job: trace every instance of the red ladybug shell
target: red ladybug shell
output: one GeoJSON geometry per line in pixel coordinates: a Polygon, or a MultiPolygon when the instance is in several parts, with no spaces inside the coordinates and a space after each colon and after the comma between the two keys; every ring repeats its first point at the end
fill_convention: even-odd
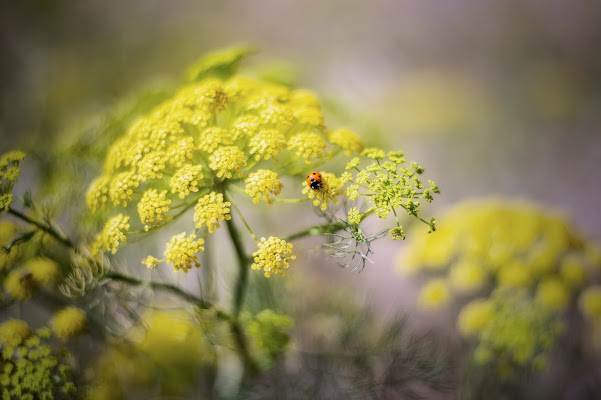
{"type": "Polygon", "coordinates": [[[307,183],[310,188],[314,190],[319,190],[322,186],[322,175],[319,173],[314,171],[310,173],[307,177],[307,183]]]}

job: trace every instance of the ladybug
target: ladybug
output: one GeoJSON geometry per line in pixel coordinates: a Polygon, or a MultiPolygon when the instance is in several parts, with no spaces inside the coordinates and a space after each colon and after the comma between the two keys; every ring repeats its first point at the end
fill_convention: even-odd
{"type": "Polygon", "coordinates": [[[307,184],[310,188],[314,190],[318,190],[322,188],[323,184],[322,183],[322,176],[320,173],[316,172],[311,172],[307,177],[307,184]]]}

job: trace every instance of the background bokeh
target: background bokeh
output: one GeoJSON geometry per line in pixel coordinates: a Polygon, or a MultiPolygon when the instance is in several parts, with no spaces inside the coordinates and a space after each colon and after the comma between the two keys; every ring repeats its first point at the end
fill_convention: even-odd
{"type": "MultiPolygon", "coordinates": [[[[119,100],[146,87],[178,79],[183,69],[205,52],[238,43],[250,44],[261,51],[249,60],[266,74],[281,72],[319,94],[339,118],[356,131],[367,143],[402,149],[426,168],[427,175],[438,182],[443,193],[429,209],[432,215],[464,199],[490,195],[525,198],[564,213],[577,230],[596,241],[601,241],[601,215],[598,210],[601,186],[601,5],[598,1],[522,0],[509,2],[488,0],[418,1],[375,0],[370,2],[341,0],[182,1],[137,0],[127,1],[26,0],[0,3],[0,151],[15,147],[56,149],[76,135],[86,122],[112,107],[119,100]]],[[[366,304],[375,304],[385,315],[413,307],[417,289],[400,277],[393,268],[398,242],[379,241],[373,264],[360,274],[336,269],[324,259],[318,267],[326,281],[346,282],[366,304]]]]}

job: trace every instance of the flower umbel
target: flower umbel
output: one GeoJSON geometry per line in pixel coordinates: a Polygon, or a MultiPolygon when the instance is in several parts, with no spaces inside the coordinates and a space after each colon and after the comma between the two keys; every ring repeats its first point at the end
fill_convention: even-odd
{"type": "Polygon", "coordinates": [[[282,189],[284,186],[280,181],[278,174],[270,170],[261,169],[256,172],[249,174],[249,177],[245,181],[246,184],[245,193],[252,197],[252,203],[257,204],[262,197],[270,205],[274,202],[269,196],[270,194],[276,196],[280,194],[282,189]]]}
{"type": "Polygon", "coordinates": [[[184,198],[192,192],[198,192],[199,188],[198,187],[200,180],[204,178],[202,165],[185,165],[185,166],[177,170],[171,179],[170,182],[171,193],[177,193],[179,198],[184,198]]]}
{"type": "Polygon", "coordinates": [[[210,162],[209,167],[216,172],[218,178],[224,177],[229,179],[232,178],[234,171],[238,177],[242,177],[241,167],[246,166],[246,158],[243,152],[238,148],[234,146],[219,147],[209,158],[210,162]]]}
{"type": "Polygon", "coordinates": [[[201,268],[196,253],[204,251],[203,243],[204,245],[204,239],[200,238],[196,241],[196,235],[192,234],[186,238],[186,232],[184,232],[171,238],[168,244],[165,253],[166,261],[172,263],[175,271],[182,269],[181,270],[186,274],[192,267],[201,268]]]}
{"type": "Polygon", "coordinates": [[[292,252],[293,245],[278,237],[270,236],[268,239],[262,238],[258,244],[258,250],[253,252],[254,262],[251,266],[253,270],[263,270],[265,277],[269,278],[272,273],[277,274],[284,275],[286,270],[289,266],[289,261],[295,259],[296,257],[292,252]]]}
{"type": "Polygon", "coordinates": [[[50,323],[51,326],[56,335],[64,341],[74,337],[82,333],[86,327],[86,316],[84,312],[78,308],[74,307],[67,307],[56,313],[50,323]]]}
{"type": "Polygon", "coordinates": [[[104,227],[103,231],[100,237],[100,243],[105,250],[109,250],[114,254],[116,253],[122,242],[127,241],[127,236],[125,235],[128,231],[130,227],[129,221],[131,217],[119,214],[109,220],[108,220],[104,227]]]}
{"type": "Polygon", "coordinates": [[[206,224],[209,233],[213,233],[215,228],[219,228],[220,224],[219,221],[227,220],[231,220],[230,210],[231,202],[224,202],[224,197],[222,193],[210,192],[212,193],[206,195],[199,199],[198,203],[195,207],[194,221],[196,222],[196,227],[199,228],[206,224]]]}
{"type": "Polygon", "coordinates": [[[328,139],[333,143],[339,146],[344,149],[346,154],[350,155],[353,153],[360,154],[363,150],[364,146],[360,138],[356,134],[345,128],[339,128],[328,133],[328,139]]]}
{"type": "Polygon", "coordinates": [[[149,189],[144,194],[138,205],[138,210],[141,222],[145,225],[145,230],[147,231],[154,226],[161,226],[163,222],[168,221],[170,217],[166,214],[169,210],[169,206],[171,203],[171,199],[166,199],[167,191],[166,189],[159,193],[156,189],[149,189]]]}
{"type": "Polygon", "coordinates": [[[345,193],[345,189],[341,189],[342,183],[334,174],[321,171],[322,179],[322,186],[318,189],[312,189],[304,183],[303,184],[304,188],[303,193],[308,195],[309,199],[313,199],[313,206],[319,206],[322,211],[327,209],[327,207],[330,201],[334,204],[338,204],[338,198],[336,197],[345,193]]]}

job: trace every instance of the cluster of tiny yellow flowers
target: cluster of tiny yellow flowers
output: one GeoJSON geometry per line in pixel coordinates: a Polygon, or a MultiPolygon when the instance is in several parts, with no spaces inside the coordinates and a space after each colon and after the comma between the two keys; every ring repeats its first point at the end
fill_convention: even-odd
{"type": "Polygon", "coordinates": [[[515,366],[530,366],[536,370],[542,370],[547,366],[549,354],[563,330],[564,326],[549,309],[539,303],[531,301],[530,296],[522,291],[506,291],[501,289],[494,292],[490,300],[477,300],[469,304],[470,308],[461,314],[458,327],[464,334],[476,337],[478,344],[474,353],[475,360],[480,363],[495,363],[501,371],[508,372],[515,366]]]}
{"type": "Polygon", "coordinates": [[[30,400],[37,399],[74,398],[77,390],[72,380],[72,372],[66,359],[71,356],[67,350],[63,350],[60,355],[56,355],[48,344],[48,340],[53,333],[47,328],[40,328],[35,332],[23,321],[11,319],[0,324],[0,365],[0,396],[4,399],[19,399],[30,400]]]}
{"type": "Polygon", "coordinates": [[[252,253],[254,262],[251,266],[253,270],[263,270],[265,277],[269,277],[273,274],[285,275],[285,271],[289,266],[289,261],[295,259],[296,257],[292,252],[293,245],[277,237],[271,236],[267,239],[263,237],[258,244],[258,250],[252,253]]]}
{"type": "Polygon", "coordinates": [[[71,306],[63,309],[56,313],[49,323],[56,336],[65,341],[75,337],[83,333],[86,327],[86,313],[76,307],[71,306]]]}
{"type": "MultiPolygon", "coordinates": [[[[458,317],[457,327],[461,334],[475,338],[480,345],[477,353],[481,360],[493,359],[496,353],[489,351],[491,347],[501,349],[507,339],[494,336],[509,335],[509,326],[515,323],[512,335],[535,335],[529,329],[545,329],[544,324],[561,325],[563,311],[576,300],[582,314],[593,323],[601,322],[601,287],[597,282],[601,268],[601,260],[595,246],[573,231],[563,219],[534,205],[516,201],[490,199],[466,202],[455,207],[442,216],[443,225],[434,236],[413,231],[412,241],[399,257],[399,269],[406,273],[424,272],[432,277],[420,294],[420,305],[430,308],[442,307],[452,299],[461,302],[477,296],[476,300],[463,305],[458,317]],[[510,313],[504,304],[519,292],[520,305],[545,316],[530,322],[508,318],[510,313]],[[486,330],[485,338],[479,333],[486,330]]],[[[551,345],[534,341],[523,346],[514,362],[521,365],[536,358],[540,364],[544,353],[550,351],[551,345]]],[[[552,338],[554,343],[559,331],[555,330],[552,338]]]]}
{"type": "Polygon", "coordinates": [[[192,234],[186,238],[186,232],[184,232],[173,237],[167,244],[167,248],[165,252],[166,261],[172,263],[174,267],[174,270],[182,270],[185,274],[193,267],[200,268],[197,253],[204,251],[203,243],[204,245],[204,239],[200,238],[196,241],[196,235],[192,234]]]}
{"type": "Polygon", "coordinates": [[[245,193],[252,197],[252,203],[257,204],[262,197],[267,203],[271,205],[273,201],[269,196],[270,195],[276,196],[280,194],[284,186],[281,182],[277,173],[273,171],[265,169],[261,169],[252,173],[251,173],[245,181],[246,185],[245,189],[245,193]]]}
{"type": "Polygon", "coordinates": [[[192,192],[199,192],[199,182],[204,176],[202,172],[203,170],[202,165],[186,165],[176,171],[170,181],[171,193],[177,193],[179,198],[182,199],[189,195],[192,192]]]}
{"type": "Polygon", "coordinates": [[[171,204],[171,200],[166,198],[167,190],[163,190],[162,192],[158,193],[156,189],[149,189],[144,194],[138,204],[138,212],[142,223],[145,224],[145,230],[147,231],[154,226],[160,226],[171,217],[166,213],[169,211],[169,205],[171,204]]]}
{"type": "Polygon", "coordinates": [[[326,210],[330,202],[334,204],[338,204],[338,196],[342,195],[346,192],[342,187],[344,183],[333,174],[322,171],[320,176],[322,176],[321,187],[317,189],[311,189],[306,183],[302,183],[304,187],[302,192],[307,195],[309,199],[313,199],[313,206],[319,206],[321,210],[326,210]]]}
{"type": "Polygon", "coordinates": [[[17,183],[20,175],[19,163],[23,160],[26,154],[20,151],[11,151],[0,156],[0,212],[8,212],[9,209],[12,203],[13,197],[11,192],[14,184],[17,183]]]}
{"type": "Polygon", "coordinates": [[[132,201],[132,197],[135,189],[139,186],[139,176],[138,176],[132,172],[124,172],[117,175],[112,181],[108,190],[110,198],[114,205],[121,205],[122,207],[126,207],[128,203],[132,201]]]}
{"type": "Polygon", "coordinates": [[[148,268],[152,269],[156,268],[161,261],[156,258],[152,256],[148,256],[142,260],[142,263],[146,265],[148,268]]]}
{"type": "Polygon", "coordinates": [[[202,226],[206,226],[209,233],[213,233],[215,228],[219,228],[220,224],[219,221],[227,220],[231,220],[230,210],[231,202],[224,202],[224,197],[222,193],[212,192],[200,198],[195,208],[194,220],[197,228],[201,228],[202,226]]]}
{"type": "MultiPolygon", "coordinates": [[[[432,181],[428,181],[429,189],[425,188],[419,176],[425,171],[417,163],[410,163],[410,166],[403,166],[406,162],[403,152],[391,152],[387,154],[380,148],[366,148],[360,153],[365,159],[370,160],[368,165],[361,167],[362,159],[356,156],[346,164],[346,172],[340,177],[343,182],[350,182],[346,189],[346,195],[351,200],[355,200],[360,196],[368,197],[375,213],[379,217],[385,220],[392,211],[395,217],[397,226],[391,229],[389,233],[393,240],[404,239],[405,235],[397,214],[397,209],[401,209],[409,215],[418,217],[420,203],[416,198],[422,198],[429,202],[433,201],[433,193],[440,193],[437,185],[432,181]]],[[[435,230],[435,220],[431,219],[429,223],[420,218],[420,220],[428,224],[430,233],[435,230]]]]}
{"type": "Polygon", "coordinates": [[[224,177],[229,179],[233,177],[233,172],[235,172],[237,177],[242,177],[243,174],[240,168],[247,164],[245,154],[238,148],[234,146],[229,146],[225,147],[222,147],[216,150],[209,158],[210,162],[209,167],[216,172],[216,176],[220,178],[224,177]]]}
{"type": "Polygon", "coordinates": [[[349,210],[348,215],[348,220],[350,223],[358,225],[361,221],[362,220],[362,216],[360,212],[358,211],[356,207],[354,207],[349,210]]]}
{"type": "Polygon", "coordinates": [[[268,160],[273,157],[276,164],[279,160],[276,156],[284,151],[284,147],[286,144],[285,136],[280,132],[276,130],[263,130],[251,138],[249,145],[250,147],[250,154],[253,155],[256,161],[263,159],[268,160]]]}
{"type": "Polygon", "coordinates": [[[301,132],[291,137],[288,145],[290,149],[294,151],[297,156],[304,158],[306,163],[311,163],[311,158],[319,159],[327,156],[327,143],[321,135],[311,132],[301,132]]]}
{"type": "Polygon", "coordinates": [[[122,243],[127,240],[126,233],[129,231],[130,227],[129,221],[131,217],[119,214],[107,221],[99,238],[99,244],[106,250],[110,250],[114,255],[122,243]]]}

